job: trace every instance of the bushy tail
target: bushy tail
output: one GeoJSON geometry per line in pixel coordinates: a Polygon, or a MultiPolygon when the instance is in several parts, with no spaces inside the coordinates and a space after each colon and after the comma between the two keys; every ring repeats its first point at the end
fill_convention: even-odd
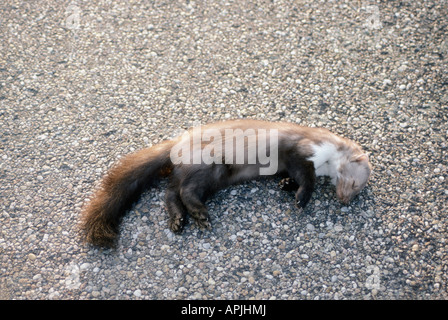
{"type": "Polygon", "coordinates": [[[170,157],[170,150],[174,143],[173,141],[166,141],[154,146],[134,153],[127,156],[108,172],[103,181],[101,186],[92,197],[90,201],[82,211],[81,218],[81,229],[84,240],[94,245],[106,247],[114,246],[119,230],[119,225],[126,212],[138,198],[144,190],[161,177],[169,174],[173,167],[170,157]]]}

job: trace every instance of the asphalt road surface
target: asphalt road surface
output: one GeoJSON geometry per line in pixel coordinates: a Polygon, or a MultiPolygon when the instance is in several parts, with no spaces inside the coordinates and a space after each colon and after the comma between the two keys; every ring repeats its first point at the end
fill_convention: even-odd
{"type": "Polygon", "coordinates": [[[1,1],[0,12],[0,299],[447,299],[448,249],[447,187],[448,83],[447,1],[120,1],[1,1]],[[174,235],[168,230],[164,198],[166,182],[146,192],[124,220],[117,248],[104,250],[86,245],[78,237],[79,211],[109,167],[124,155],[174,136],[195,124],[235,118],[247,118],[295,122],[303,125],[325,127],[360,144],[369,152],[374,171],[367,188],[346,207],[338,201],[328,179],[319,179],[316,190],[304,214],[297,214],[292,194],[279,190],[277,178],[260,179],[222,190],[207,203],[214,228],[208,232],[189,224],[182,235],[174,235]]]}

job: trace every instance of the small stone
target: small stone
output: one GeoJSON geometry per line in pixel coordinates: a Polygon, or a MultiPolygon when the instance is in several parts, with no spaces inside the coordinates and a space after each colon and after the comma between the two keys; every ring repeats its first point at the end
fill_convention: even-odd
{"type": "Polygon", "coordinates": [[[136,289],[138,290],[135,290],[133,294],[137,297],[141,297],[142,293],[140,289],[136,289]]]}
{"type": "Polygon", "coordinates": [[[32,279],[34,280],[38,280],[42,279],[42,275],[41,274],[38,274],[34,275],[32,279]]]}
{"type": "Polygon", "coordinates": [[[80,265],[80,270],[86,270],[90,267],[90,263],[84,263],[80,265]]]}
{"type": "Polygon", "coordinates": [[[194,293],[193,297],[194,299],[198,299],[198,300],[202,299],[202,294],[198,292],[197,292],[195,293],[194,293]]]}
{"type": "Polygon", "coordinates": [[[171,90],[166,88],[163,88],[163,87],[159,89],[161,94],[166,95],[167,95],[171,93],[171,90]]]}
{"type": "Polygon", "coordinates": [[[130,248],[126,251],[125,256],[127,258],[131,258],[133,253],[132,249],[130,248]]]}
{"type": "Polygon", "coordinates": [[[315,229],[315,227],[311,224],[310,223],[306,225],[306,229],[310,231],[314,231],[315,229]]]}

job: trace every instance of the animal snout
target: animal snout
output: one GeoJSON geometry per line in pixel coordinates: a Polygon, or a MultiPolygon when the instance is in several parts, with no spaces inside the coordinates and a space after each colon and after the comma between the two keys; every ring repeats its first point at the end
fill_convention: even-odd
{"type": "Polygon", "coordinates": [[[344,204],[346,205],[350,202],[352,197],[350,195],[346,195],[341,192],[337,192],[337,196],[340,201],[344,204]]]}

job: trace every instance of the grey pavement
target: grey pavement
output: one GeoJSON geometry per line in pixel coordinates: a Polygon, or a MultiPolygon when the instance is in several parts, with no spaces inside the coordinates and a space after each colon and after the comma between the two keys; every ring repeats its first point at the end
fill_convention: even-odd
{"type": "Polygon", "coordinates": [[[108,1],[28,1],[2,0],[0,12],[0,299],[447,299],[448,265],[447,171],[448,99],[448,1],[108,1]],[[124,155],[177,134],[194,124],[234,118],[249,118],[288,121],[310,126],[322,126],[358,142],[369,152],[374,172],[367,188],[348,206],[341,205],[327,179],[320,179],[306,212],[300,216],[294,206],[292,194],[279,190],[277,178],[261,179],[224,189],[208,202],[214,230],[202,231],[190,223],[181,236],[168,231],[164,197],[166,182],[146,192],[124,220],[117,249],[98,249],[82,243],[77,235],[80,209],[109,167],[124,155]]]}

